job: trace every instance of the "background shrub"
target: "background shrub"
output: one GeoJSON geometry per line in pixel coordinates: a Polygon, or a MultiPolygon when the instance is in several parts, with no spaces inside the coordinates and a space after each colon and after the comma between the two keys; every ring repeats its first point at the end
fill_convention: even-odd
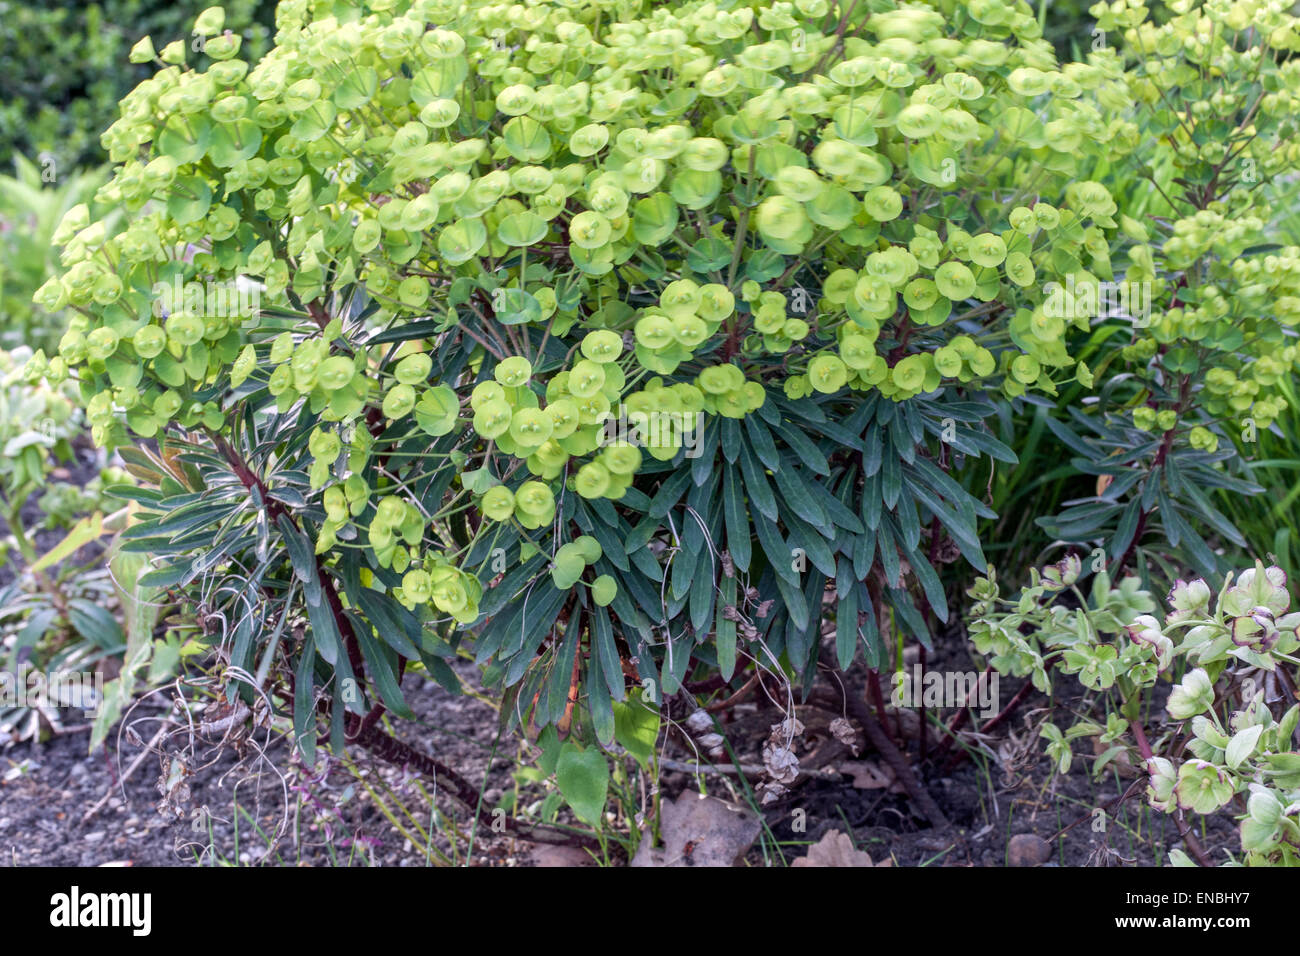
{"type": "Polygon", "coordinates": [[[71,208],[91,200],[95,192],[107,179],[107,170],[95,170],[68,175],[52,183],[43,182],[40,167],[20,156],[15,156],[16,176],[0,176],[0,346],[11,348],[53,349],[66,329],[67,317],[58,312],[50,313],[33,302],[33,295],[58,269],[59,252],[52,240],[57,225],[71,208]]]}
{"type": "MultiPolygon", "coordinates": [[[[117,115],[117,105],[122,96],[147,75],[147,71],[129,62],[126,53],[141,36],[151,34],[159,39],[190,41],[193,19],[206,5],[194,0],[104,0],[98,3],[61,0],[35,4],[6,1],[0,4],[0,71],[6,96],[0,107],[0,168],[10,167],[18,155],[35,161],[44,153],[53,159],[57,171],[69,173],[84,165],[97,165],[105,159],[97,138],[117,115]]],[[[229,28],[243,35],[254,51],[263,50],[268,42],[275,3],[258,0],[231,0],[226,6],[229,28]]]]}

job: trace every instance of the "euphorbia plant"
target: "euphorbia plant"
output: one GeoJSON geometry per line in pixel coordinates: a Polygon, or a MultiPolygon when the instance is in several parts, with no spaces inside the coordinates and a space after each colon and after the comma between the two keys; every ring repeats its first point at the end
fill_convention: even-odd
{"type": "Polygon", "coordinates": [[[1294,137],[1297,96],[1300,91],[1300,33],[1286,3],[1173,1],[1153,16],[1143,1],[1093,5],[1099,28],[1120,42],[1129,70],[1123,75],[1124,100],[1115,119],[1140,135],[1116,138],[1112,166],[1120,230],[1093,249],[1091,273],[1077,275],[1076,288],[1097,291],[1099,282],[1113,285],[1088,298],[1098,374],[1107,381],[1091,408],[1071,407],[1070,420],[1052,426],[1088,472],[1104,476],[1095,495],[1072,502],[1059,516],[1042,520],[1054,538],[1102,544],[1113,571],[1128,565],[1148,537],[1156,553],[1175,548],[1183,563],[1214,579],[1229,569],[1209,546],[1216,540],[1241,547],[1247,542],[1215,506],[1214,497],[1258,492],[1239,465],[1286,404],[1280,384],[1293,375],[1300,357],[1294,329],[1300,320],[1300,247],[1279,245],[1271,220],[1272,184],[1289,178],[1300,156],[1294,137]]]}
{"type": "Polygon", "coordinates": [[[131,533],[168,562],[151,581],[199,588],[222,608],[231,675],[292,685],[300,743],[311,752],[317,712],[330,713],[335,735],[382,747],[375,724],[385,708],[405,713],[399,684],[410,661],[455,688],[446,659],[467,648],[504,693],[506,715],[608,742],[629,680],[656,702],[700,668],[807,671],[815,665],[824,592],[836,590],[838,663],[882,660],[876,623],[893,615],[922,641],[948,610],[937,566],[960,556],[985,567],[974,521],[990,512],[948,475],[961,459],[1014,456],[982,430],[985,388],[1014,396],[1092,377],[1066,348],[1066,323],[1041,309],[1044,282],[1065,283],[1118,229],[1108,188],[1080,175],[1080,155],[1135,133],[1106,117],[1122,73],[1108,50],[1059,68],[1027,4],[615,3],[288,2],[279,4],[277,46],[257,65],[244,62],[216,7],[198,18],[211,68],[188,70],[183,44],[157,51],[160,72],[129,95],[104,141],[118,167],[97,202],[129,211],[130,224],[111,235],[92,209],[76,208],[59,229],[68,271],[40,291],[48,308],[70,305],[79,316],[47,366],[50,377],[77,376],[98,441],[157,440],[161,452],[136,470],[158,487],[132,493],[151,515],[131,533]],[[160,287],[257,280],[261,311],[224,315],[209,294],[156,310],[160,287]]]}

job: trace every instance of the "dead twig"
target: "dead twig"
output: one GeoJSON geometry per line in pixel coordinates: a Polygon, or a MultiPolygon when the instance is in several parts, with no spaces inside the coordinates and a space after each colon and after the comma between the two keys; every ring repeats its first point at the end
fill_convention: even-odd
{"type": "MultiPolygon", "coordinates": [[[[154,753],[157,745],[175,723],[168,718],[164,718],[163,723],[154,736],[118,779],[117,786],[124,788],[125,783],[143,763],[147,757],[154,753]]],[[[90,820],[105,806],[117,787],[110,787],[103,797],[92,806],[83,816],[81,822],[84,824],[90,820]]]]}
{"type": "Polygon", "coordinates": [[[710,713],[717,713],[727,710],[748,696],[757,685],[762,672],[756,670],[755,674],[735,693],[723,700],[709,704],[703,709],[710,713]]]}
{"type": "MultiPolygon", "coordinates": [[[[733,776],[739,774],[749,778],[761,778],[767,775],[767,769],[761,765],[743,764],[738,767],[733,764],[718,764],[714,765],[682,761],[661,757],[659,764],[662,770],[692,774],[708,774],[733,776]]],[[[799,771],[799,778],[839,781],[843,776],[838,771],[808,768],[800,766],[799,771]]]]}

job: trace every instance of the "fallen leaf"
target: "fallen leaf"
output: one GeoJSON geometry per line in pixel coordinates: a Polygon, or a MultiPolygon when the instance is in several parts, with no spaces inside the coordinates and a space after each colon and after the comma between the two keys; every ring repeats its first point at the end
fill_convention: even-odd
{"type": "Polygon", "coordinates": [[[694,866],[729,867],[736,865],[758,836],[762,825],[755,815],[746,808],[691,791],[684,791],[675,801],[663,803],[660,828],[663,840],[663,848],[652,847],[648,831],[630,865],[636,867],[671,867],[694,866]]]}
{"type": "Polygon", "coordinates": [[[797,867],[871,867],[876,866],[887,867],[891,865],[891,861],[885,860],[878,864],[874,863],[869,854],[855,847],[851,838],[840,830],[831,830],[824,834],[818,842],[810,847],[807,855],[793,861],[792,866],[797,867]]]}
{"type": "Polygon", "coordinates": [[[872,761],[848,761],[839,764],[839,772],[852,776],[852,785],[857,789],[873,790],[877,789],[894,788],[897,782],[893,771],[887,766],[882,766],[872,761]]]}

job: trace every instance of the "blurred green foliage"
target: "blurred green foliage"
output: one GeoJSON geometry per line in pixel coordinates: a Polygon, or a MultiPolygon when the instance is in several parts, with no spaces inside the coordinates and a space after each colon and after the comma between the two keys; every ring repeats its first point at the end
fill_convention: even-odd
{"type": "Polygon", "coordinates": [[[17,155],[15,176],[0,175],[0,348],[11,349],[23,345],[50,350],[56,346],[67,325],[63,315],[47,313],[32,301],[33,294],[58,268],[58,254],[51,240],[54,231],[65,213],[76,204],[88,201],[108,177],[103,168],[70,174],[54,182],[47,182],[41,167],[17,155]]]}
{"type": "MultiPolygon", "coordinates": [[[[16,155],[52,158],[55,173],[105,161],[106,157],[99,144],[99,136],[117,117],[118,100],[153,71],[151,67],[128,62],[128,51],[144,34],[152,35],[159,50],[167,42],[188,37],[194,19],[212,0],[104,0],[98,3],[68,0],[27,3],[0,1],[0,168],[11,168],[16,155]]],[[[227,26],[244,37],[244,47],[255,58],[267,48],[273,29],[275,3],[268,0],[229,0],[225,4],[227,26]]]]}
{"type": "Polygon", "coordinates": [[[1102,39],[1103,35],[1095,31],[1095,18],[1088,12],[1095,0],[1038,0],[1032,3],[1038,14],[1044,38],[1053,44],[1059,57],[1066,59],[1082,60],[1090,50],[1097,49],[1098,43],[1109,42],[1113,45],[1119,41],[1120,37],[1102,39]]]}

